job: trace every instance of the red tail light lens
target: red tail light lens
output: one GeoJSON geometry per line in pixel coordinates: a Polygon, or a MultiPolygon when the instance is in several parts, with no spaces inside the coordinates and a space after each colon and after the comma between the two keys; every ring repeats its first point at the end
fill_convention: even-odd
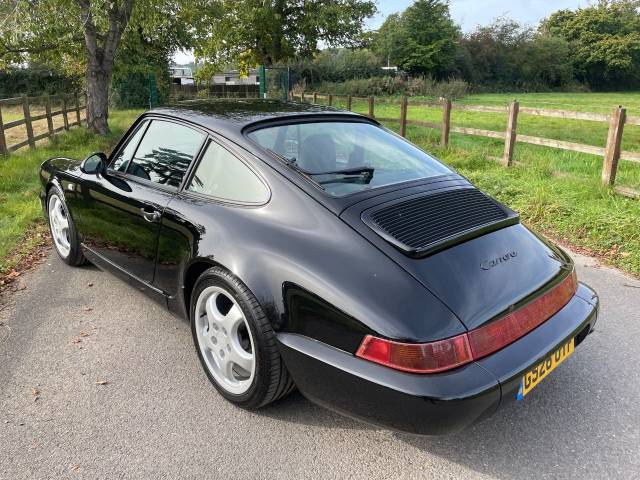
{"type": "Polygon", "coordinates": [[[458,336],[435,342],[420,344],[410,344],[391,341],[367,335],[356,353],[358,357],[399,370],[414,373],[434,373],[448,370],[463,365],[472,361],[472,357],[467,335],[463,334],[458,336]]]}
{"type": "Polygon", "coordinates": [[[420,344],[402,343],[366,335],[355,356],[398,370],[414,373],[436,373],[452,369],[488,355],[512,343],[546,321],[567,304],[577,290],[577,281],[575,270],[553,288],[523,307],[493,322],[464,334],[438,341],[420,344]]]}
{"type": "Polygon", "coordinates": [[[469,332],[468,335],[474,359],[479,359],[492,353],[508,345],[542,324],[567,304],[575,293],[577,289],[577,278],[574,270],[569,275],[553,288],[523,307],[497,320],[469,332]]]}

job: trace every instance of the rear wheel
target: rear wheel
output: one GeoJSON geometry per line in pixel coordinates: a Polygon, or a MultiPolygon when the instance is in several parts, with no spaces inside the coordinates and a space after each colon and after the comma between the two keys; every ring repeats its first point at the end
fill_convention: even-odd
{"type": "Polygon", "coordinates": [[[64,201],[64,197],[60,190],[55,186],[50,189],[47,199],[47,212],[50,230],[55,249],[61,259],[70,266],[77,266],[82,264],[86,261],[81,250],[80,243],[75,226],[64,201]]]}
{"type": "Polygon", "coordinates": [[[275,335],[256,299],[242,282],[222,268],[214,267],[203,273],[197,282],[192,294],[190,315],[194,343],[204,370],[218,392],[228,400],[244,408],[255,409],[277,400],[290,392],[295,387],[277,349],[275,335]]]}

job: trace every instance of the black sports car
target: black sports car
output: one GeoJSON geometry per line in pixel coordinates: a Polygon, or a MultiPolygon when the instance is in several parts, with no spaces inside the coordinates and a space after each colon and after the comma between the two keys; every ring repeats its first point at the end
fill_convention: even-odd
{"type": "Polygon", "coordinates": [[[109,157],[97,152],[81,162],[61,157],[48,160],[41,167],[41,198],[58,254],[68,265],[80,265],[85,259],[124,278],[191,323],[195,347],[205,371],[215,388],[228,400],[246,408],[259,408],[285,395],[295,387],[313,401],[343,413],[395,429],[421,434],[437,434],[463,428],[495,412],[500,405],[524,397],[593,331],[599,304],[595,292],[577,281],[573,263],[565,252],[524,228],[516,213],[482,193],[456,172],[366,116],[319,106],[263,100],[247,101],[193,101],[174,107],[153,110],[141,115],[109,157]]]}

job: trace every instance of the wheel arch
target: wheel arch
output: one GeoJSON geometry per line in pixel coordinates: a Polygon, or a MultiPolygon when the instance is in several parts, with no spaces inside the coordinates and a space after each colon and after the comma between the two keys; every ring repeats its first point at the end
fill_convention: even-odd
{"type": "Polygon", "coordinates": [[[219,267],[229,271],[226,267],[210,258],[202,257],[191,261],[184,270],[183,277],[183,305],[187,320],[189,318],[191,305],[191,296],[196,283],[199,277],[208,269],[214,267],[219,267]]]}

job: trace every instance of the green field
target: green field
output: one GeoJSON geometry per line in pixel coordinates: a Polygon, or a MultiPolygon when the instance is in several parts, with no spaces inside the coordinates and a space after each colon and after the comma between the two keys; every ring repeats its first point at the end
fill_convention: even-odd
{"type": "MultiPolygon", "coordinates": [[[[610,263],[636,275],[640,275],[640,200],[623,197],[600,185],[602,157],[523,144],[516,144],[514,166],[507,169],[493,159],[501,156],[504,148],[502,140],[451,134],[449,148],[439,148],[439,131],[409,125],[407,131],[408,138],[460,172],[480,187],[520,213],[524,222],[534,229],[563,242],[589,251],[610,263]]],[[[34,151],[22,151],[0,161],[0,272],[15,263],[15,256],[7,257],[20,243],[31,226],[38,225],[42,216],[37,199],[37,168],[43,160],[56,154],[80,158],[90,151],[108,150],[139,113],[135,111],[114,111],[111,118],[112,134],[106,138],[95,137],[80,129],[61,135],[55,143],[43,146],[34,151]]],[[[520,115],[518,132],[537,136],[604,146],[608,127],[604,123],[536,117],[520,115]]],[[[620,103],[637,109],[632,114],[640,114],[640,93],[616,94],[530,94],[518,96],[521,105],[601,112],[620,103]]],[[[506,123],[506,114],[453,111],[451,124],[504,131],[506,123]]],[[[621,162],[617,184],[640,189],[640,164],[621,162]]],[[[430,121],[441,121],[440,109],[409,106],[408,118],[430,121]]],[[[464,102],[482,105],[500,105],[515,95],[471,95],[464,102]]],[[[399,107],[396,99],[376,102],[376,115],[398,119],[399,107]]],[[[640,128],[628,126],[625,130],[624,149],[640,151],[640,128]]],[[[366,103],[360,101],[353,104],[355,111],[367,112],[366,103]]],[[[398,122],[389,122],[388,127],[398,130],[398,122]]]]}

